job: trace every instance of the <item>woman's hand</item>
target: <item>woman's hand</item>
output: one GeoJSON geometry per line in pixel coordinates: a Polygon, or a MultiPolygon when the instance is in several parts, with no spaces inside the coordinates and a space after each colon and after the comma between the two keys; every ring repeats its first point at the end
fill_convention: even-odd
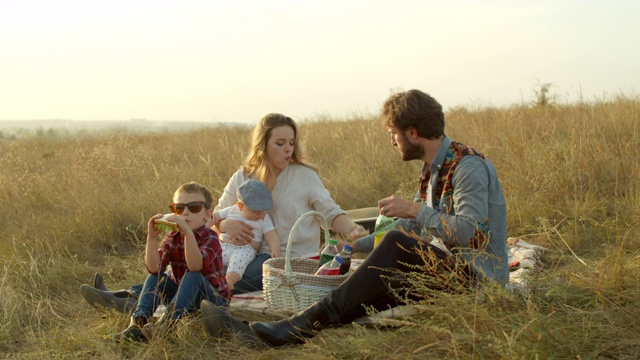
{"type": "Polygon", "coordinates": [[[358,224],[354,226],[348,235],[349,239],[354,240],[355,240],[361,237],[368,235],[369,233],[362,225],[358,224]]]}
{"type": "Polygon", "coordinates": [[[206,225],[208,228],[212,228],[217,225],[222,220],[218,212],[213,211],[211,216],[209,220],[208,218],[206,225]]]}
{"type": "Polygon", "coordinates": [[[250,244],[253,240],[254,236],[252,232],[253,228],[240,220],[226,219],[220,222],[220,231],[224,232],[227,236],[225,242],[235,245],[243,245],[250,244]]]}

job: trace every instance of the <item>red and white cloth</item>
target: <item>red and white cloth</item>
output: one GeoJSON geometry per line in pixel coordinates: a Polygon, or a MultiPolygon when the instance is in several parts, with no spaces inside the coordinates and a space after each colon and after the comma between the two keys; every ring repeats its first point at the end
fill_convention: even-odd
{"type": "Polygon", "coordinates": [[[515,292],[519,292],[523,294],[527,294],[529,290],[527,282],[527,276],[533,269],[542,265],[539,258],[547,249],[541,246],[529,243],[519,238],[512,237],[507,239],[508,247],[508,258],[510,273],[510,280],[506,287],[508,289],[515,292]]]}
{"type": "Polygon", "coordinates": [[[546,248],[538,245],[531,244],[519,238],[509,238],[507,241],[508,246],[509,266],[510,270],[516,270],[522,268],[530,269],[539,264],[539,256],[546,251],[546,248]]]}

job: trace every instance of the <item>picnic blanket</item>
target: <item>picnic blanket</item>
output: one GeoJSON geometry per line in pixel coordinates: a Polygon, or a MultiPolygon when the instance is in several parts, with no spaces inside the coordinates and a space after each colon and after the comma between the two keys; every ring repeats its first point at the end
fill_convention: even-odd
{"type": "MultiPolygon", "coordinates": [[[[528,292],[528,276],[533,269],[541,265],[539,258],[547,249],[538,245],[531,244],[519,238],[508,238],[508,254],[510,274],[510,280],[506,287],[508,290],[526,295],[528,292]]],[[[402,317],[411,316],[429,311],[426,306],[422,306],[406,305],[407,306],[400,306],[359,319],[355,322],[365,325],[372,324],[392,325],[402,324],[402,317]]],[[[232,296],[230,305],[232,309],[238,309],[251,311],[278,318],[288,317],[292,314],[276,311],[269,309],[264,299],[262,291],[257,291],[232,296]]],[[[352,259],[352,271],[362,263],[363,259],[352,259]]]]}
{"type": "Polygon", "coordinates": [[[512,237],[507,240],[508,246],[508,258],[510,273],[510,280],[506,287],[509,291],[517,292],[525,295],[529,293],[528,281],[531,273],[534,269],[541,266],[540,256],[547,250],[545,247],[529,243],[519,238],[512,237]]]}

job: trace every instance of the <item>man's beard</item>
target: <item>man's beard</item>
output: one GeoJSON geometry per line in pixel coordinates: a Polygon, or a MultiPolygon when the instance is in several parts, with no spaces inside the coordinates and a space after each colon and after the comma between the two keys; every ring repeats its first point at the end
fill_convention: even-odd
{"type": "Polygon", "coordinates": [[[403,161],[407,161],[423,159],[424,155],[424,149],[419,145],[415,145],[410,143],[407,137],[403,133],[403,140],[404,146],[401,151],[403,161]]]}

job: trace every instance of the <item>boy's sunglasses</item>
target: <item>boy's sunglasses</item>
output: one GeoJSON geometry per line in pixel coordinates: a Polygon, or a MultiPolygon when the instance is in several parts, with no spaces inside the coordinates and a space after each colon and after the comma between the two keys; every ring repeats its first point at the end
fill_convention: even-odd
{"type": "Polygon", "coordinates": [[[188,209],[190,213],[199,213],[202,209],[203,206],[208,209],[207,205],[202,201],[196,201],[185,204],[181,203],[173,203],[169,205],[170,209],[174,214],[179,215],[183,213],[185,208],[187,208],[188,209]]]}

